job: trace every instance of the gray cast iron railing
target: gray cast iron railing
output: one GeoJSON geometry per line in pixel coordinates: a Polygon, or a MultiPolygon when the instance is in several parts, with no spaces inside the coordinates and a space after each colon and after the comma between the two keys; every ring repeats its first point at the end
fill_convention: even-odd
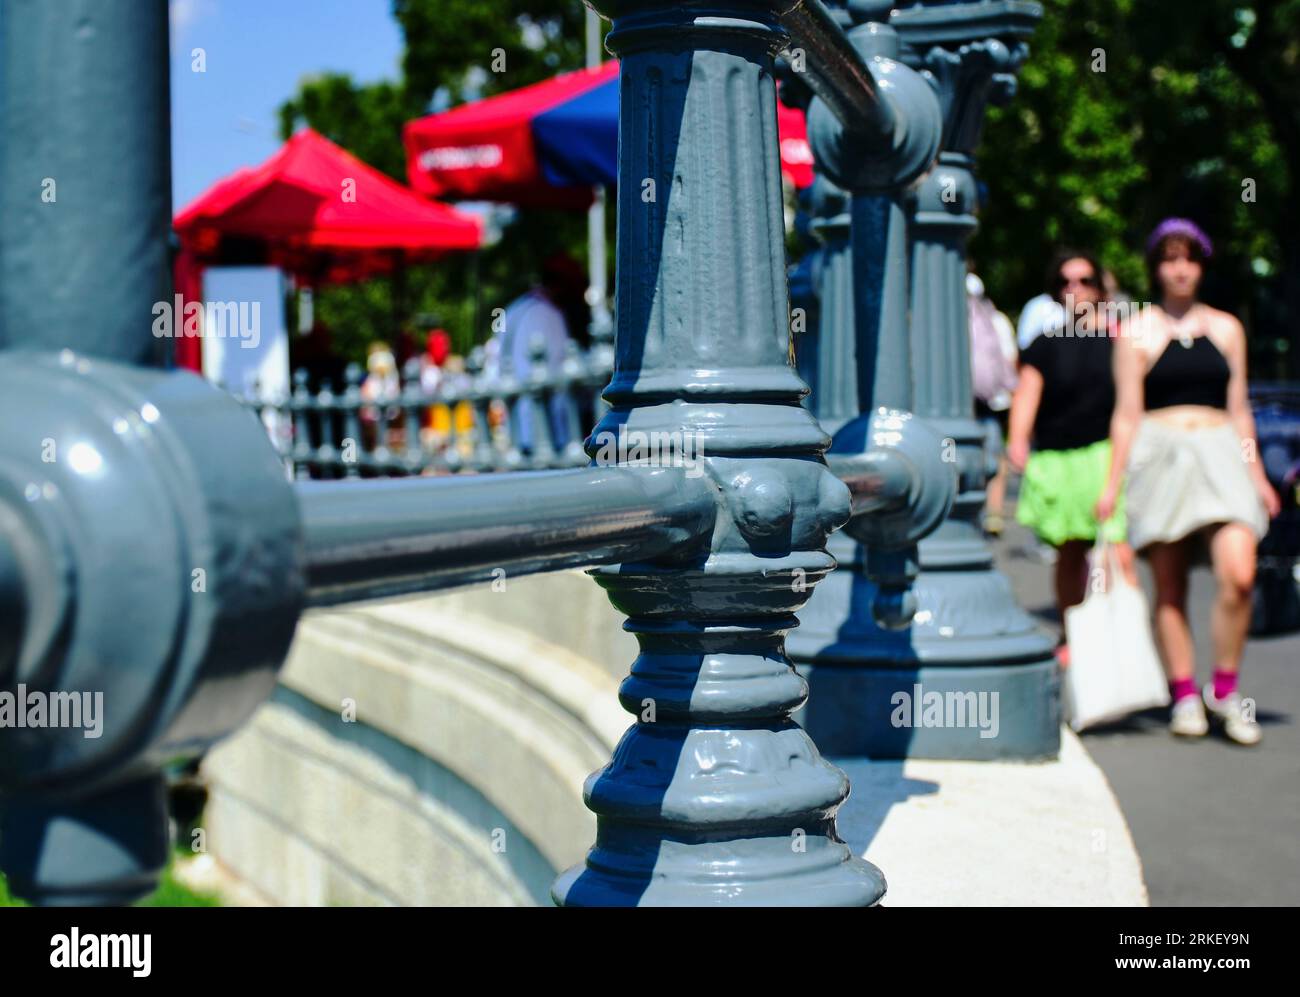
{"type": "MultiPolygon", "coordinates": [[[[103,733],[31,725],[0,730],[0,863],[16,892],[42,903],[123,903],[149,890],[168,854],[161,766],[232,732],[271,691],[302,608],[464,585],[499,567],[516,574],[587,565],[641,645],[619,699],[636,720],[584,794],[599,824],[587,862],[559,877],[553,893],[560,904],[875,904],[884,893],[884,877],[840,840],[834,821],[849,786],[791,717],[808,693],[783,648],[799,609],[835,565],[825,538],[848,521],[886,556],[865,566],[881,622],[906,624],[905,574],[894,563],[950,506],[955,482],[931,435],[900,409],[870,407],[827,466],[828,435],[800,402],[807,390],[791,368],[773,74],[773,54],[790,44],[814,54],[808,69],[838,123],[827,141],[886,176],[912,176],[937,144],[932,93],[898,63],[864,57],[814,2],[611,0],[597,5],[614,22],[606,45],[621,57],[616,358],[603,414],[587,444],[593,467],[498,475],[294,483],[248,407],[196,376],[159,369],[150,316],[167,291],[167,9],[162,0],[40,4],[0,1],[0,206],[5,212],[0,289],[0,687],[48,697],[103,693],[103,733]],[[691,466],[598,449],[596,440],[639,437],[697,444],[691,466]],[[58,201],[41,201],[45,177],[57,180],[58,201]]],[[[902,378],[908,344],[879,335],[869,367],[902,378]]]]}

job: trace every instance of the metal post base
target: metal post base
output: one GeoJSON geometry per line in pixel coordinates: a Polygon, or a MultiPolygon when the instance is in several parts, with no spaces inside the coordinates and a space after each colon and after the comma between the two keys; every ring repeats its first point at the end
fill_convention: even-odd
{"type": "Polygon", "coordinates": [[[810,685],[810,702],[794,716],[829,756],[880,759],[914,758],[960,760],[1048,760],[1059,753],[1059,707],[1044,712],[1041,704],[1046,700],[1056,703],[1059,685],[1058,666],[1053,660],[1029,665],[980,667],[922,666],[915,668],[849,668],[838,666],[804,665],[797,668],[810,685]]]}
{"type": "Polygon", "coordinates": [[[985,760],[998,758],[1035,759],[1054,757],[1059,750],[1059,677],[1051,640],[1016,602],[1006,578],[990,566],[947,570],[925,567],[911,587],[918,610],[910,627],[891,631],[877,626],[871,612],[878,588],[865,576],[864,548],[839,535],[827,546],[841,566],[820,583],[801,615],[801,627],[787,637],[787,651],[810,685],[809,703],[794,715],[827,755],[985,760]],[[927,694],[934,692],[944,701],[942,722],[924,715],[927,694]],[[978,724],[981,693],[990,725],[995,715],[998,733],[982,735],[978,724]],[[950,721],[946,711],[951,701],[955,714],[950,721]],[[910,726],[897,712],[910,713],[910,726]]]}
{"type": "Polygon", "coordinates": [[[52,799],[47,797],[11,797],[0,803],[0,865],[5,871],[12,894],[40,906],[126,906],[148,895],[155,888],[168,856],[167,809],[164,780],[158,776],[150,776],[85,797],[52,799]]]}
{"type": "Polygon", "coordinates": [[[563,873],[551,889],[557,904],[570,907],[641,906],[667,907],[721,905],[796,907],[834,906],[845,907],[876,906],[887,890],[884,877],[876,867],[855,857],[852,849],[840,839],[833,826],[809,826],[804,849],[793,848],[789,833],[764,838],[720,836],[712,842],[665,840],[660,831],[647,831],[640,847],[629,850],[626,831],[620,831],[616,850],[599,838],[585,863],[563,873]]]}

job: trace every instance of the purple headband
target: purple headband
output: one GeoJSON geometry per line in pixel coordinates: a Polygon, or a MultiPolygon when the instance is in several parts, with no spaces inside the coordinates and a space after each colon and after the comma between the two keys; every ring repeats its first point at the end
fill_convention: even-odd
{"type": "Polygon", "coordinates": [[[1194,241],[1200,249],[1204,258],[1208,260],[1213,256],[1213,246],[1207,234],[1194,222],[1185,218],[1171,217],[1160,222],[1150,235],[1146,244],[1146,254],[1149,256],[1163,239],[1172,236],[1181,236],[1194,241]]]}

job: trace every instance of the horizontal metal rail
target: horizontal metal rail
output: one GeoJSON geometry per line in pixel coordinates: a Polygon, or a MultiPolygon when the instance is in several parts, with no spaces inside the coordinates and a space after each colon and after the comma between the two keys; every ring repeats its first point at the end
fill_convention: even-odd
{"type": "MultiPolygon", "coordinates": [[[[691,478],[684,469],[619,466],[478,476],[372,479],[343,482],[299,481],[295,485],[304,526],[309,606],[323,606],[443,589],[492,579],[498,568],[508,577],[568,568],[641,560],[705,538],[714,526],[715,502],[705,478],[691,478]]],[[[896,507],[909,500],[913,476],[908,461],[891,451],[873,451],[857,456],[828,455],[829,468],[850,490],[853,517],[896,507]]],[[[0,585],[9,597],[5,618],[16,625],[22,617],[16,585],[0,585]]],[[[16,559],[0,556],[0,569],[17,567],[16,559]]],[[[9,649],[4,658],[16,658],[17,632],[9,649]]]]}
{"type": "Polygon", "coordinates": [[[804,0],[779,16],[791,38],[790,48],[804,50],[802,75],[815,94],[822,99],[848,131],[884,136],[891,135],[895,128],[894,111],[884,99],[866,61],[820,0],[804,0]]]}
{"type": "Polygon", "coordinates": [[[323,606],[453,587],[492,579],[554,570],[642,560],[709,538],[717,508],[707,477],[690,477],[684,469],[612,466],[496,475],[295,483],[305,532],[308,605],[323,606]]]}

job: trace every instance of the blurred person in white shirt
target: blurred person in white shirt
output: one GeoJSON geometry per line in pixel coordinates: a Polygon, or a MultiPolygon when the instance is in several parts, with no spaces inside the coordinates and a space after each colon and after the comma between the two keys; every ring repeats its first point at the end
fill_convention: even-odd
{"type": "MultiPolygon", "coordinates": [[[[571,336],[566,317],[584,302],[587,278],[581,266],[571,256],[562,253],[551,256],[541,266],[541,283],[516,299],[506,308],[500,350],[501,357],[516,380],[526,383],[533,369],[534,344],[540,344],[543,362],[549,374],[554,377],[561,372],[571,336]]],[[[525,455],[531,453],[537,445],[533,399],[522,395],[518,402],[515,425],[518,436],[516,444],[525,455]]],[[[569,430],[564,396],[556,391],[550,396],[549,419],[552,446],[558,450],[568,443],[569,430]]]]}

